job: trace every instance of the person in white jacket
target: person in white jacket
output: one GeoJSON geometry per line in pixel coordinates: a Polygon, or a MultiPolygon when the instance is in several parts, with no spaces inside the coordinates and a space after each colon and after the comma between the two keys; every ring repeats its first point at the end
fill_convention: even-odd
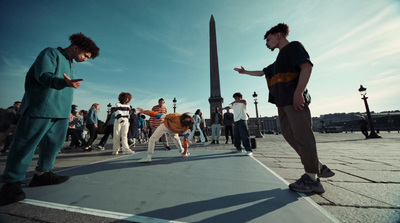
{"type": "Polygon", "coordinates": [[[116,104],[116,108],[114,125],[113,146],[113,150],[112,155],[118,155],[120,150],[122,149],[122,154],[126,155],[135,154],[129,147],[128,142],[128,136],[127,136],[129,129],[129,118],[131,106],[127,104],[132,100],[132,95],[127,92],[121,92],[118,98],[119,102],[116,104]],[[122,143],[122,147],[120,149],[121,145],[122,143]]]}

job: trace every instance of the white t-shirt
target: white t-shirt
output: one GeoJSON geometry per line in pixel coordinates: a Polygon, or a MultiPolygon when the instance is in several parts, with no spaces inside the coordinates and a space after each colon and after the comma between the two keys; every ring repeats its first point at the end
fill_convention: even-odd
{"type": "Polygon", "coordinates": [[[245,103],[234,103],[234,104],[230,106],[233,110],[234,116],[234,121],[236,122],[242,120],[246,120],[248,119],[247,114],[247,107],[245,103]]]}

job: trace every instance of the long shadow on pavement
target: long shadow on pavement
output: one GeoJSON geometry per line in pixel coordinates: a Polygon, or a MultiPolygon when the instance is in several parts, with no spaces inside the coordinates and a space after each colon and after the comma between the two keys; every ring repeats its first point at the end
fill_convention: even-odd
{"type": "Polygon", "coordinates": [[[289,190],[275,189],[270,190],[246,193],[245,193],[220,197],[208,200],[192,202],[170,207],[142,213],[139,215],[144,216],[166,219],[179,219],[205,212],[228,208],[234,210],[225,212],[213,216],[196,222],[248,222],[259,217],[267,214],[283,207],[293,202],[298,200],[296,196],[288,196],[289,190]],[[260,202],[244,207],[238,207],[251,203],[257,202],[258,200],[260,202]]]}

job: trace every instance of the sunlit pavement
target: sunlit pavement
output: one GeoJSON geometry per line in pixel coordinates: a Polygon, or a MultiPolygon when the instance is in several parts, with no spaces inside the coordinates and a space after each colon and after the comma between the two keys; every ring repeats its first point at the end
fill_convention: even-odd
{"type": "MultiPolygon", "coordinates": [[[[84,153],[79,150],[66,151],[60,154],[56,162],[55,171],[61,174],[72,176],[70,181],[60,185],[34,188],[24,188],[28,198],[23,202],[0,208],[3,219],[18,221],[77,222],[117,222],[121,219],[139,222],[271,222],[361,222],[397,222],[400,218],[400,155],[400,134],[396,133],[381,133],[382,139],[364,140],[361,134],[357,133],[322,134],[316,133],[320,160],[337,173],[333,178],[321,179],[326,191],[323,195],[300,195],[287,189],[287,184],[297,180],[303,172],[298,156],[287,144],[280,135],[266,135],[261,139],[257,139],[257,147],[253,157],[246,157],[241,154],[231,154],[232,144],[209,145],[205,147],[200,144],[191,144],[190,150],[191,156],[184,159],[180,157],[176,149],[165,151],[158,146],[152,163],[140,164],[136,161],[145,156],[146,145],[139,145],[133,149],[138,152],[131,156],[111,156],[111,145],[107,145],[108,150],[84,153]]],[[[5,156],[0,158],[2,171],[5,164],[5,156]]],[[[33,172],[28,172],[27,177],[31,176],[33,172]]]]}

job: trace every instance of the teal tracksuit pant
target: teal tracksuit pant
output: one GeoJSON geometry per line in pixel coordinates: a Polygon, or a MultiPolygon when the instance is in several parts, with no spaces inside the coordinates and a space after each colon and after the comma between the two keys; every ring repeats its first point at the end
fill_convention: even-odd
{"type": "Polygon", "coordinates": [[[52,170],[56,158],[64,143],[67,130],[68,129],[69,119],[51,118],[44,118],[30,117],[24,113],[19,119],[12,144],[8,156],[6,167],[3,176],[3,183],[9,183],[25,180],[25,175],[31,163],[37,147],[38,145],[40,151],[36,169],[36,171],[48,171],[52,170]]]}

